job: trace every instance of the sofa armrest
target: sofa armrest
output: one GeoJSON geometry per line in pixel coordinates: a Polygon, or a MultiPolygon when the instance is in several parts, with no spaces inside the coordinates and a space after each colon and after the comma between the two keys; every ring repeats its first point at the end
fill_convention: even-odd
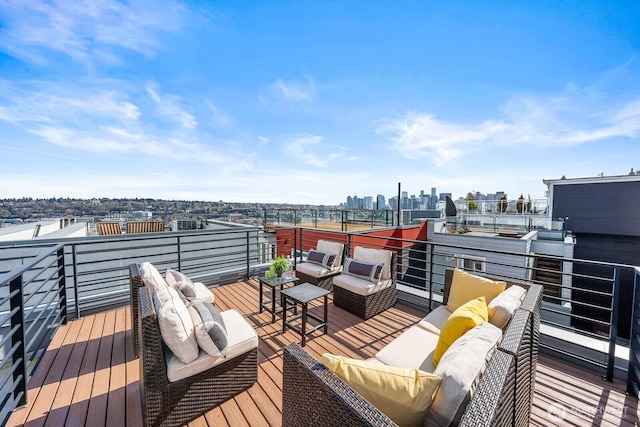
{"type": "Polygon", "coordinates": [[[283,351],[283,369],[282,412],[283,426],[304,426],[317,425],[341,427],[346,425],[353,426],[396,426],[396,424],[374,406],[369,403],[343,381],[308,354],[305,350],[295,342],[286,346],[283,351]]]}
{"type": "Polygon", "coordinates": [[[515,374],[515,357],[497,349],[492,356],[484,372],[472,398],[468,404],[458,426],[478,427],[511,426],[515,416],[514,411],[513,396],[515,392],[516,381],[515,374]]]}

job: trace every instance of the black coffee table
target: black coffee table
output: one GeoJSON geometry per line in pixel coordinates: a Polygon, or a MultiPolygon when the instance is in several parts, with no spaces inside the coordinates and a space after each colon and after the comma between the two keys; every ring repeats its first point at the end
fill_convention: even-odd
{"type": "Polygon", "coordinates": [[[260,287],[259,308],[261,313],[265,307],[272,315],[272,323],[275,322],[275,315],[281,312],[282,308],[276,309],[276,291],[278,287],[281,292],[284,286],[290,283],[294,283],[299,280],[296,276],[285,275],[281,277],[267,278],[265,276],[259,277],[260,287]],[[271,288],[271,299],[265,299],[263,295],[263,286],[267,286],[271,288]]]}
{"type": "Polygon", "coordinates": [[[326,335],[328,328],[328,298],[329,290],[307,283],[303,283],[296,286],[281,290],[281,306],[286,308],[289,302],[293,303],[294,308],[300,303],[302,307],[301,313],[287,319],[287,310],[283,310],[283,325],[282,332],[284,333],[287,327],[294,330],[302,336],[302,346],[306,345],[306,336],[318,329],[323,328],[323,331],[326,335]],[[308,312],[308,303],[320,297],[324,297],[324,319],[308,312]],[[307,323],[308,317],[320,323],[307,330],[307,323]],[[296,319],[301,319],[301,327],[292,324],[296,319]]]}

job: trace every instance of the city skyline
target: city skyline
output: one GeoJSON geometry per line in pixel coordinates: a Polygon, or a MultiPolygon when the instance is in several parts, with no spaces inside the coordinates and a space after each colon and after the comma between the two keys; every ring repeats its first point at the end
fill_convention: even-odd
{"type": "Polygon", "coordinates": [[[358,194],[393,196],[400,181],[404,188],[437,187],[452,193],[454,200],[476,189],[498,189],[513,197],[544,198],[544,179],[622,175],[640,167],[640,2],[586,3],[578,1],[516,4],[493,2],[299,2],[294,3],[115,0],[88,2],[6,0],[0,6],[0,88],[0,150],[5,160],[0,175],[1,197],[153,198],[158,199],[337,205],[344,201],[345,187],[358,194]]]}

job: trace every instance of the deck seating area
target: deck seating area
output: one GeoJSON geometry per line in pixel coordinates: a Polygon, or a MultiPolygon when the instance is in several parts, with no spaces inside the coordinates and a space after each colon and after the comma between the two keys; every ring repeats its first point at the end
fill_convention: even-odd
{"type": "MultiPolygon", "coordinates": [[[[139,361],[134,355],[129,308],[123,308],[73,320],[59,329],[29,384],[27,406],[14,412],[6,425],[80,426],[91,425],[141,426],[143,422],[140,402],[139,361]]],[[[250,388],[191,422],[188,426],[278,426],[282,424],[282,348],[292,342],[300,342],[300,336],[291,331],[283,334],[279,318],[273,323],[268,312],[259,313],[258,301],[259,283],[254,279],[212,289],[216,304],[222,310],[233,308],[242,314],[259,334],[258,365],[258,381],[250,388]]],[[[539,354],[531,421],[532,425],[632,426],[638,424],[638,399],[624,395],[625,384],[617,380],[611,383],[602,380],[601,376],[544,354],[539,354]]],[[[317,359],[325,352],[367,359],[424,316],[423,312],[400,303],[365,321],[329,302],[329,332],[325,335],[319,331],[311,335],[304,349],[317,359]]],[[[318,302],[311,305],[311,312],[322,310],[318,302]]]]}

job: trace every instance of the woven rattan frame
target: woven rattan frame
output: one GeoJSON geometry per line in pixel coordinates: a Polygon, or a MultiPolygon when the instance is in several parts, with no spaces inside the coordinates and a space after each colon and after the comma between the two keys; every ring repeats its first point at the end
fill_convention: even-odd
{"type": "MultiPolygon", "coordinates": [[[[528,289],[521,307],[516,312],[506,328],[502,339],[490,360],[460,421],[460,426],[527,426],[529,422],[536,365],[539,335],[539,322],[542,294],[542,286],[522,284],[528,289]]],[[[323,425],[383,426],[396,425],[364,400],[352,389],[296,344],[291,344],[283,350],[283,426],[323,425]]],[[[448,298],[451,283],[451,279],[445,285],[445,291],[448,298]]]]}
{"type": "Polygon", "coordinates": [[[304,273],[300,271],[296,271],[296,277],[300,278],[300,283],[306,282],[330,291],[332,291],[333,287],[333,278],[341,273],[338,272],[327,275],[321,277],[317,277],[304,273]]]}
{"type": "Polygon", "coordinates": [[[138,305],[138,289],[144,286],[144,284],[140,273],[138,264],[130,264],[129,268],[130,284],[130,312],[132,323],[132,332],[134,348],[134,354],[137,359],[139,356],[138,352],[139,341],[138,318],[139,314],[138,305]]]}
{"type": "Polygon", "coordinates": [[[139,330],[140,378],[142,393],[143,418],[146,426],[179,426],[200,415],[253,385],[257,380],[258,371],[257,358],[257,348],[198,374],[176,382],[169,382],[166,373],[165,352],[170,350],[165,348],[160,332],[155,310],[148,289],[142,286],[139,290],[139,330]]]}
{"type": "Polygon", "coordinates": [[[333,302],[336,306],[344,309],[366,320],[373,316],[382,312],[391,307],[396,303],[397,297],[397,290],[396,286],[397,278],[397,256],[395,252],[392,252],[391,267],[390,271],[392,283],[390,286],[369,295],[361,295],[338,286],[333,286],[333,302]]]}
{"type": "Polygon", "coordinates": [[[370,404],[349,386],[312,357],[301,347],[296,342],[283,348],[283,388],[282,419],[284,427],[296,427],[319,426],[335,427],[350,426],[396,426],[393,422],[375,407],[370,404]]]}

